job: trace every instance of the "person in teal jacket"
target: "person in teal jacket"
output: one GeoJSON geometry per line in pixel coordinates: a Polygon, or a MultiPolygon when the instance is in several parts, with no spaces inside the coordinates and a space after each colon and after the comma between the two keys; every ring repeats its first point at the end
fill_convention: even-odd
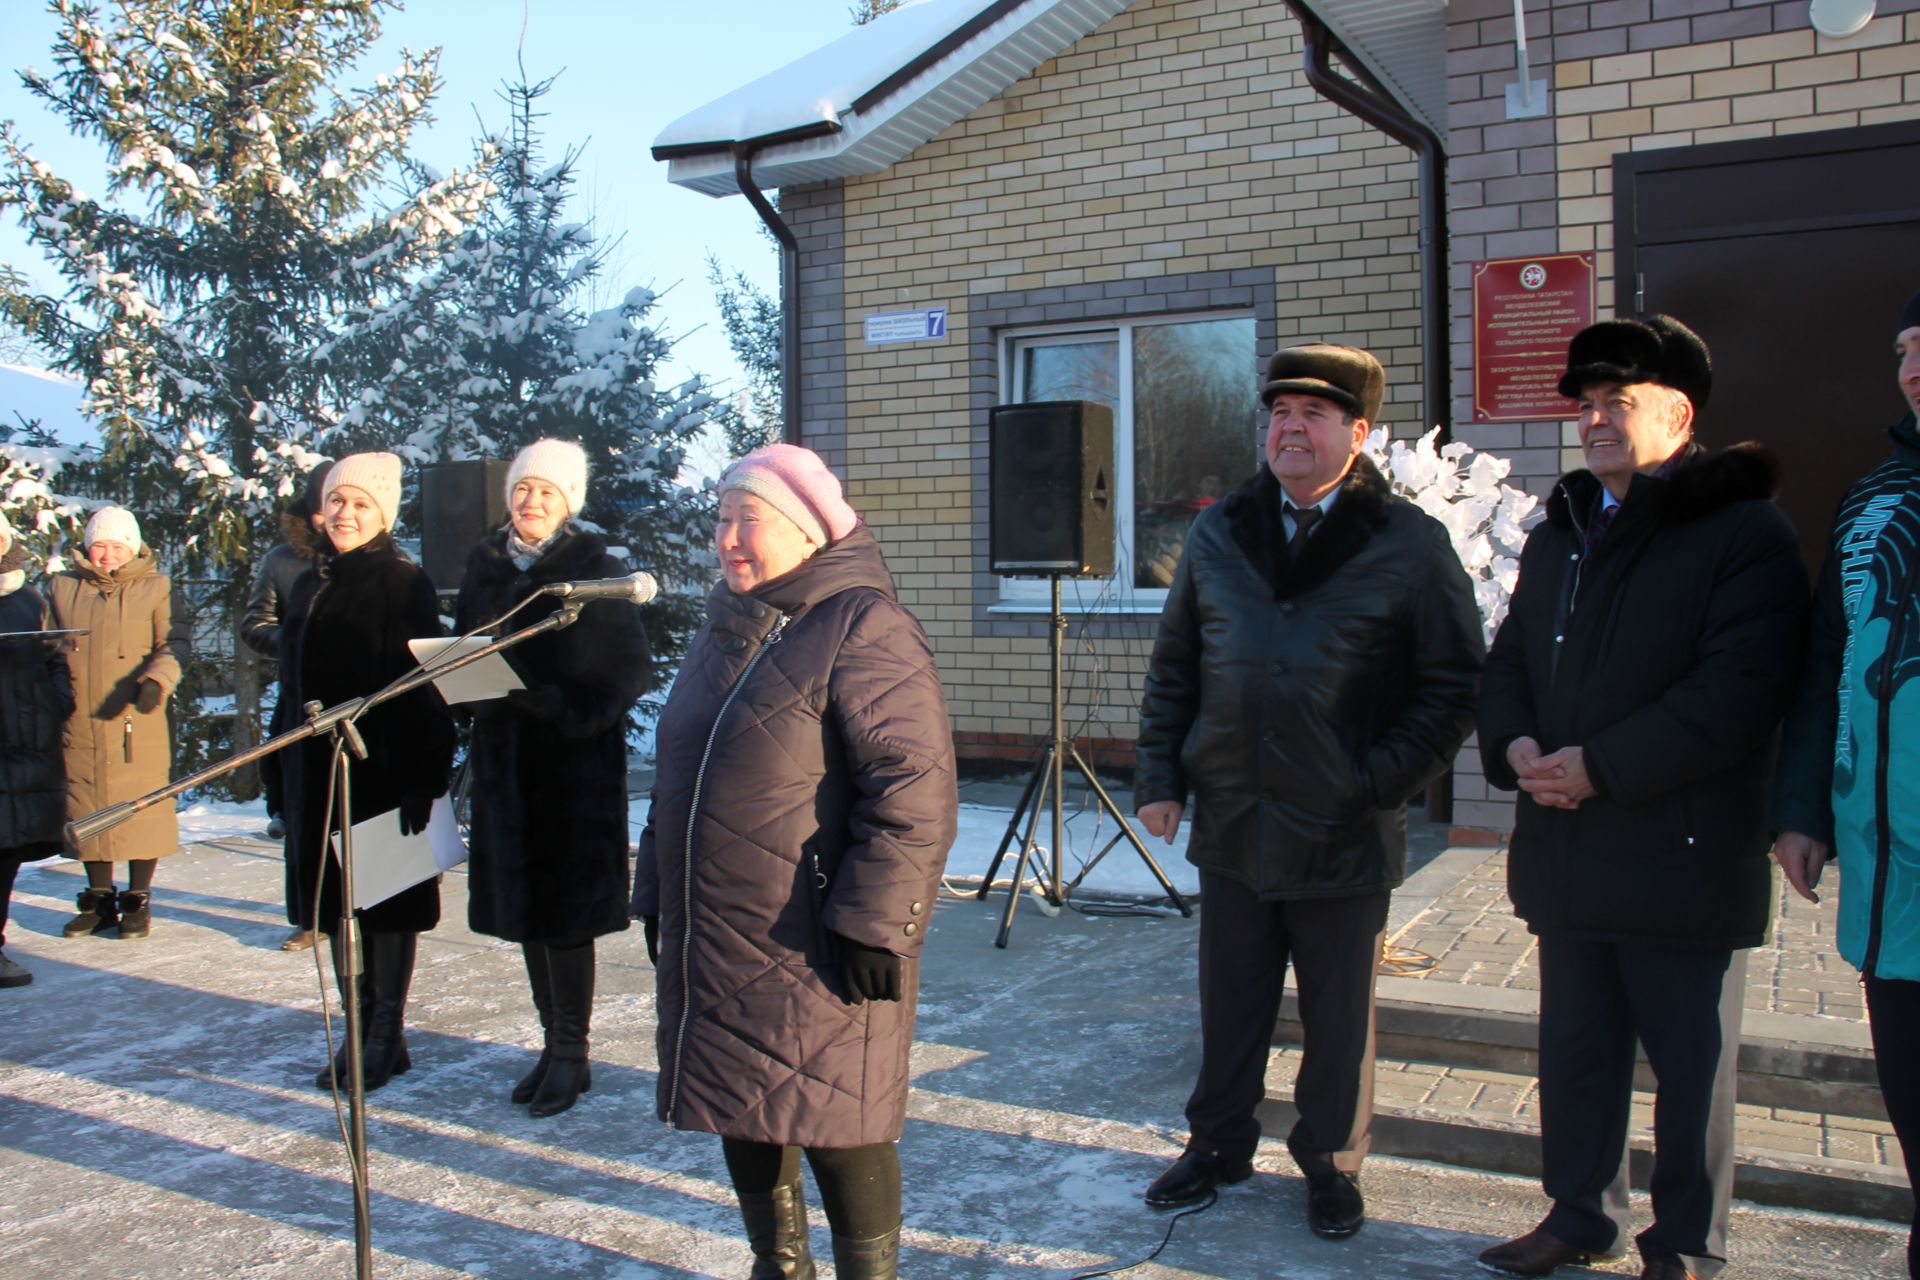
{"type": "MultiPolygon", "coordinates": [[[[1821,870],[1836,854],[1841,868],[1838,949],[1862,974],[1878,1073],[1890,1120],[1904,1150],[1909,1180],[1920,1186],[1920,682],[1920,505],[1920,292],[1901,311],[1895,338],[1899,388],[1908,413],[1890,429],[1891,456],[1853,485],[1840,505],[1817,595],[1807,669],[1787,727],[1774,790],[1775,857],[1795,892],[1815,903],[1821,870]]],[[[1908,1243],[1908,1275],[1920,1278],[1920,1219],[1918,1213],[1908,1243]]]]}

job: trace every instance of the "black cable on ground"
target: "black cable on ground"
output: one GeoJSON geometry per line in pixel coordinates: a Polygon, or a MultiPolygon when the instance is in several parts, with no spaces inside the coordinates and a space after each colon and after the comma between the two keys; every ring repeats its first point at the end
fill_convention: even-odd
{"type": "Polygon", "coordinates": [[[1161,1242],[1146,1256],[1130,1263],[1105,1269],[1076,1273],[1070,1280],[1094,1280],[1098,1277],[1117,1275],[1137,1268],[1155,1260],[1170,1244],[1175,1229],[1181,1219],[1201,1213],[1209,1209],[1217,1202],[1218,1196],[1217,1190],[1210,1189],[1206,1194],[1206,1199],[1199,1204],[1175,1214],[1169,1221],[1161,1242]]]}

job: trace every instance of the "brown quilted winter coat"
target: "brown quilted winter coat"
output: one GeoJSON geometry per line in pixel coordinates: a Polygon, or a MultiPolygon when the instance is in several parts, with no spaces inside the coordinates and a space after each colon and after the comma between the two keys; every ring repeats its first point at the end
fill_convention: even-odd
{"type": "MultiPolygon", "coordinates": [[[[153,679],[170,699],[183,674],[175,646],[184,648],[187,636],[172,621],[170,579],[157,572],[152,549],[143,546],[136,557],[110,575],[102,573],[77,547],[68,553],[74,567],[49,579],[46,592],[53,629],[83,629],[88,633],[69,639],[68,657],[77,709],[68,722],[65,739],[69,819],[76,819],[165,786],[170,780],[171,753],[167,702],[148,713],[134,705],[141,679],[153,679]]],[[[79,856],[86,860],[158,859],[178,851],[179,835],[175,806],[168,803],[154,806],[82,845],[79,856]]]]}
{"type": "Polygon", "coordinates": [[[878,545],[863,526],[787,574],[744,596],[719,585],[669,696],[657,730],[658,774],[639,854],[632,913],[660,918],[658,1112],[669,1124],[757,1142],[810,1147],[853,1147],[897,1139],[903,1125],[921,952],[958,814],[950,722],[929,645],[917,621],[898,602],[878,545]],[[835,934],[903,956],[902,1001],[848,1003],[835,934]]]}

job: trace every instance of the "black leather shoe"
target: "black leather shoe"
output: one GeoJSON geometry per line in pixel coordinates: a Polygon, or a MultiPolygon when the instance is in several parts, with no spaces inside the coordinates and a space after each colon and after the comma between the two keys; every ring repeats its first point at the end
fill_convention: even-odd
{"type": "Polygon", "coordinates": [[[1146,1190],[1145,1201],[1154,1208],[1171,1208],[1189,1205],[1204,1199],[1208,1192],[1219,1186],[1235,1184],[1248,1179],[1253,1172],[1250,1158],[1229,1160],[1207,1151],[1189,1148],[1146,1190]]]}
{"type": "Polygon", "coordinates": [[[1612,1261],[1623,1255],[1586,1250],[1564,1242],[1541,1226],[1521,1236],[1485,1250],[1478,1257],[1479,1264],[1485,1269],[1502,1275],[1522,1277],[1538,1277],[1550,1275],[1563,1266],[1612,1261]]]}
{"type": "Polygon", "coordinates": [[[1337,1171],[1308,1177],[1307,1218],[1310,1229],[1318,1236],[1329,1239],[1344,1239],[1353,1235],[1361,1228],[1365,1220],[1364,1200],[1353,1175],[1337,1171]]]}

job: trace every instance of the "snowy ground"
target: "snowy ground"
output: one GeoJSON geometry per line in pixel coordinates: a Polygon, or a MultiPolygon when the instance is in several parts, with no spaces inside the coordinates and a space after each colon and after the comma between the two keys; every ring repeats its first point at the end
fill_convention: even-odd
{"type": "MultiPolygon", "coordinates": [[[[976,887],[1007,831],[1009,809],[963,802],[959,811],[959,833],[947,866],[947,877],[952,884],[976,887]]],[[[197,802],[180,809],[181,840],[186,844],[230,838],[264,836],[267,815],[258,803],[197,802]]],[[[1163,891],[1135,849],[1123,839],[1100,860],[1082,886],[1091,894],[1106,896],[1159,896],[1163,891]]],[[[1063,876],[1069,882],[1087,860],[1112,840],[1117,829],[1110,819],[1099,821],[1094,813],[1066,810],[1063,876]]],[[[1174,846],[1142,836],[1148,850],[1181,893],[1198,893],[1198,873],[1183,857],[1188,829],[1184,824],[1174,846]]],[[[646,817],[647,800],[640,796],[629,805],[629,828],[636,840],[646,817]]],[[[1035,838],[1043,855],[1051,842],[1049,814],[1043,811],[1035,838]]],[[[1021,843],[1018,837],[996,876],[996,884],[1008,880],[1021,843]]],[[[1044,873],[1029,869],[1029,883],[1044,873]]]]}
{"type": "MultiPolygon", "coordinates": [[[[203,806],[182,815],[189,839],[210,839],[161,864],[150,940],[60,939],[80,877],[72,862],[32,864],[22,872],[7,952],[36,973],[34,986],[0,993],[0,1275],[9,1280],[84,1274],[298,1278],[352,1274],[352,1224],[334,1103],[311,1083],[324,1049],[319,978],[312,953],[283,955],[278,848],[243,836],[264,826],[257,810],[203,806]]],[[[1009,950],[991,945],[1004,897],[942,897],[930,933],[904,1155],[907,1218],[902,1273],[913,1278],[1066,1277],[1145,1256],[1169,1223],[1140,1205],[1139,1191],[1181,1147],[1181,1106],[1194,1074],[1193,922],[1175,917],[1095,918],[1070,911],[1048,920],[1025,902],[1009,950]]],[[[415,1069],[372,1097],[373,1237],[381,1277],[743,1277],[749,1266],[715,1140],[657,1124],[652,972],[632,932],[601,943],[592,1092],[568,1114],[536,1122],[504,1095],[532,1059],[536,1034],[516,949],[465,931],[465,874],[446,877],[444,924],[424,939],[408,1022],[415,1069]]],[[[1302,1188],[1280,1143],[1268,1139],[1257,1161],[1258,1176],[1179,1228],[1160,1260],[1131,1274],[1155,1280],[1183,1277],[1422,1280],[1467,1276],[1488,1239],[1529,1228],[1543,1207],[1532,1183],[1395,1160],[1370,1160],[1365,1185],[1374,1218],[1344,1245],[1315,1240],[1302,1225],[1302,1188]]],[[[1904,1235],[1881,1224],[1739,1207],[1733,1255],[1739,1277],[1894,1276],[1904,1235]]],[[[976,882],[1005,826],[1006,813],[981,806],[966,815],[951,870],[976,882]]],[[[1116,882],[1135,876],[1132,850],[1113,851],[1116,882]]],[[[815,1248],[829,1246],[817,1208],[815,1248]]]]}

